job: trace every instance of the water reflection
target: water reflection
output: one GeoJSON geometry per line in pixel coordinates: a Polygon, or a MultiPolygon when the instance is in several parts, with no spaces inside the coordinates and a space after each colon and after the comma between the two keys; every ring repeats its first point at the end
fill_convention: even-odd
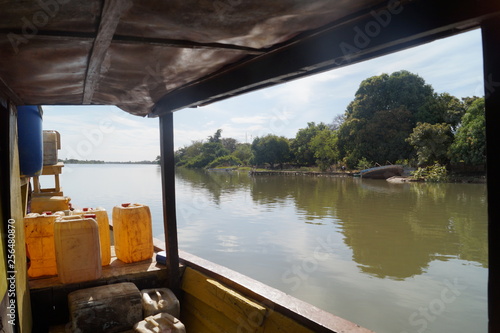
{"type": "Polygon", "coordinates": [[[242,188],[246,188],[250,186],[250,178],[244,173],[221,171],[215,171],[195,170],[183,168],[178,168],[176,171],[176,177],[190,183],[193,188],[206,190],[215,204],[220,205],[221,196],[226,193],[231,193],[242,188]]]}
{"type": "Polygon", "coordinates": [[[250,191],[251,198],[256,204],[270,208],[294,205],[297,217],[305,223],[322,225],[334,224],[342,234],[344,243],[352,250],[352,257],[361,271],[374,277],[401,280],[424,273],[433,260],[445,261],[454,258],[470,261],[487,268],[487,242],[486,189],[485,185],[461,184],[392,184],[382,180],[301,176],[262,176],[250,177],[244,173],[220,173],[178,170],[178,176],[195,187],[208,190],[215,204],[220,204],[221,195],[244,189],[250,191]]]}

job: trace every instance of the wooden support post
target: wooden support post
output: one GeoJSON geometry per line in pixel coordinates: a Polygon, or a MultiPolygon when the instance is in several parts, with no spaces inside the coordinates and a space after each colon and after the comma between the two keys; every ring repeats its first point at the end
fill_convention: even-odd
{"type": "Polygon", "coordinates": [[[180,289],[179,278],[179,259],[177,233],[176,208],[175,195],[175,171],[174,148],[173,121],[173,113],[168,113],[160,117],[160,138],[161,162],[162,182],[163,204],[164,227],[167,258],[167,264],[169,272],[170,288],[177,294],[180,289]]]}
{"type": "Polygon", "coordinates": [[[500,129],[500,61],[500,18],[495,18],[482,23],[483,56],[485,97],[486,125],[487,155],[487,183],[488,205],[488,227],[489,261],[488,301],[489,323],[489,332],[500,332],[500,257],[498,257],[498,251],[495,251],[498,246],[498,238],[500,234],[500,207],[496,201],[500,196],[500,174],[495,172],[498,167],[497,159],[500,154],[500,147],[497,142],[500,129]]]}

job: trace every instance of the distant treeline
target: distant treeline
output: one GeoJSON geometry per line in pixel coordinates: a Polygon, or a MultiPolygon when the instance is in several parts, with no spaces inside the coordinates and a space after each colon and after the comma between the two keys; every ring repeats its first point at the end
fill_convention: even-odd
{"type": "Polygon", "coordinates": [[[298,130],[295,138],[287,138],[271,134],[254,138],[252,143],[241,143],[233,138],[221,138],[221,128],[206,140],[195,141],[175,151],[176,165],[191,168],[209,168],[243,165],[281,167],[286,164],[307,167],[316,165],[324,171],[334,168],[363,169],[377,165],[392,164],[402,164],[415,167],[425,167],[435,165],[442,165],[451,170],[457,167],[479,169],[484,168],[486,157],[485,115],[484,98],[473,96],[460,99],[447,93],[438,93],[418,75],[403,70],[394,73],[370,77],[362,81],[353,101],[351,101],[342,115],[337,116],[331,124],[309,122],[306,127],[298,130]]]}

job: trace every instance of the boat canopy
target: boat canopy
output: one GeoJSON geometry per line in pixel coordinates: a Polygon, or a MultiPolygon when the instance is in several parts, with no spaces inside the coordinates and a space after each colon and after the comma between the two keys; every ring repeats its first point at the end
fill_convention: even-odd
{"type": "Polygon", "coordinates": [[[444,0],[427,1],[421,0],[337,0],[278,0],[256,1],[230,0],[206,1],[179,0],[163,1],[141,0],[91,0],[87,1],[43,0],[29,2],[3,1],[0,13],[0,92],[18,105],[115,105],[132,114],[152,117],[188,107],[196,107],[250,91],[378,56],[479,27],[483,21],[500,13],[500,1],[444,0]]]}

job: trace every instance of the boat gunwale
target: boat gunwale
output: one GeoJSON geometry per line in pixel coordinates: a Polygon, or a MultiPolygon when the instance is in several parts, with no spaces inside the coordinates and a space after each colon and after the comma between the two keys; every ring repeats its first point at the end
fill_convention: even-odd
{"type": "Polygon", "coordinates": [[[319,333],[345,332],[346,333],[367,333],[374,332],[347,320],[325,311],[274,288],[228,268],[196,256],[184,251],[179,250],[180,263],[187,267],[190,267],[226,285],[236,291],[259,302],[268,307],[273,311],[276,311],[294,320],[307,328],[319,333]]]}

